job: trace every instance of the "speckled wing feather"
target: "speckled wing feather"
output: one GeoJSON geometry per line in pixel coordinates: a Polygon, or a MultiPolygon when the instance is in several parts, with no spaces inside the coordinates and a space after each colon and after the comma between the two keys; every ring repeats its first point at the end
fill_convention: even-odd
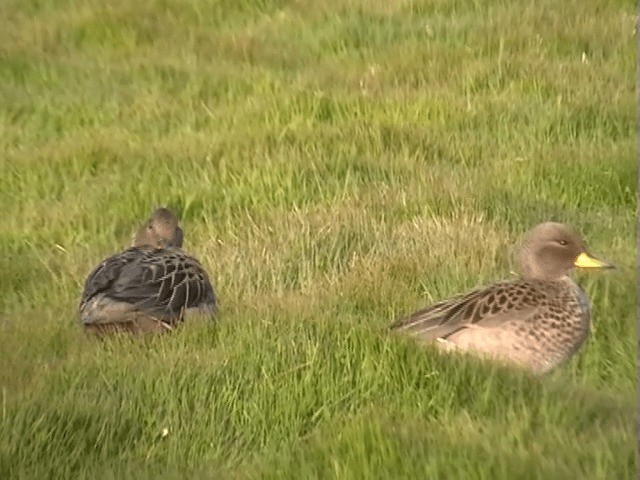
{"type": "Polygon", "coordinates": [[[208,276],[198,261],[177,249],[157,249],[133,247],[102,262],[89,276],[86,281],[80,307],[81,312],[90,300],[97,295],[102,295],[112,300],[129,304],[133,309],[154,315],[161,319],[172,321],[183,314],[186,309],[198,309],[211,313],[215,310],[216,298],[208,276]]]}
{"type": "Polygon", "coordinates": [[[502,322],[516,318],[524,319],[530,317],[541,305],[544,294],[535,283],[520,280],[509,282],[500,282],[487,287],[472,290],[466,294],[442,301],[420,310],[398,321],[391,326],[392,330],[404,331],[412,335],[427,339],[445,338],[462,329],[474,326],[483,327],[490,327],[499,326],[502,322]]]}
{"type": "Polygon", "coordinates": [[[112,256],[104,260],[92,270],[86,278],[80,304],[80,310],[82,311],[89,300],[98,294],[103,293],[109,289],[112,284],[118,277],[123,267],[128,264],[139,262],[143,255],[143,249],[137,248],[131,248],[118,254],[112,256]]]}

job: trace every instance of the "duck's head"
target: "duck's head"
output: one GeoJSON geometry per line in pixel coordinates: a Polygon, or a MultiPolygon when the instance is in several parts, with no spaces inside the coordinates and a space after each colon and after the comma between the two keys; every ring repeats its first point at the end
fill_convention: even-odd
{"type": "Polygon", "coordinates": [[[574,267],[585,268],[613,268],[612,264],[598,259],[589,254],[580,235],[564,224],[552,222],[546,222],[536,226],[526,234],[525,239],[521,247],[519,259],[523,277],[527,279],[556,280],[571,273],[574,267]]]}
{"type": "Polygon", "coordinates": [[[154,248],[181,248],[183,243],[183,233],[176,215],[167,208],[158,208],[153,212],[151,216],[140,230],[136,234],[133,241],[133,246],[150,246],[154,248]]]}

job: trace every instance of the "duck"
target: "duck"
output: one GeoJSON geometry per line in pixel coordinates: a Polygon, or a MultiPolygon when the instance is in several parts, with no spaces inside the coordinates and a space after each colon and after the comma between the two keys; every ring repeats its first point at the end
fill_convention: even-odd
{"type": "Polygon", "coordinates": [[[519,278],[497,282],[433,304],[397,321],[389,327],[392,331],[408,335],[422,343],[434,344],[440,350],[463,352],[522,368],[536,375],[544,375],[569,360],[582,346],[588,336],[591,321],[590,304],[587,295],[571,277],[574,268],[595,269],[612,269],[614,265],[589,254],[581,236],[567,225],[555,222],[545,222],[534,227],[525,235],[517,258],[520,269],[519,278]]]}
{"type": "Polygon", "coordinates": [[[184,236],[177,217],[170,209],[162,207],[153,211],[152,215],[136,233],[130,247],[103,260],[87,275],[79,305],[79,321],[86,333],[101,335],[119,331],[138,334],[157,333],[172,331],[189,316],[214,316],[217,311],[217,298],[207,272],[199,261],[182,250],[184,236]]]}

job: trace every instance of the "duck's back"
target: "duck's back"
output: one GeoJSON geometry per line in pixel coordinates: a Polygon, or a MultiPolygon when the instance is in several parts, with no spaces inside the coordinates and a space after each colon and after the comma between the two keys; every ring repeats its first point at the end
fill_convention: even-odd
{"type": "Polygon", "coordinates": [[[588,301],[583,291],[568,276],[558,281],[519,280],[497,283],[433,305],[417,312],[391,326],[395,330],[402,330],[411,335],[426,341],[439,340],[443,347],[449,349],[453,348],[481,353],[520,364],[540,373],[547,371],[570,358],[584,342],[589,330],[590,317],[588,301]]]}
{"type": "Polygon", "coordinates": [[[199,262],[179,249],[157,249],[145,247],[132,247],[105,260],[90,273],[86,281],[80,304],[80,319],[84,325],[129,322],[132,314],[144,314],[149,315],[171,326],[181,319],[186,312],[196,310],[205,313],[214,313],[216,308],[216,298],[210,281],[207,274],[199,262]]]}

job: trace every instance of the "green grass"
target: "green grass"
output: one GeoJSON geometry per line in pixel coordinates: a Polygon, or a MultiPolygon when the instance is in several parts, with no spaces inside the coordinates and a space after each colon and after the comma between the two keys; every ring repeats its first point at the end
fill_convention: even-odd
{"type": "Polygon", "coordinates": [[[307,1],[151,0],[147,1],[5,0],[0,28],[0,272],[0,478],[341,478],[636,479],[636,287],[637,141],[635,4],[620,1],[356,0],[307,1]],[[610,274],[577,276],[592,300],[593,330],[588,342],[572,362],[540,381],[466,357],[445,356],[384,332],[393,320],[427,303],[509,275],[512,246],[534,224],[549,219],[568,222],[583,233],[592,251],[620,267],[610,274]],[[86,274],[99,260],[128,244],[136,228],[157,204],[173,207],[183,219],[187,250],[202,259],[216,285],[223,311],[218,322],[189,324],[171,336],[141,341],[88,342],[75,324],[77,301],[86,274]]]}

